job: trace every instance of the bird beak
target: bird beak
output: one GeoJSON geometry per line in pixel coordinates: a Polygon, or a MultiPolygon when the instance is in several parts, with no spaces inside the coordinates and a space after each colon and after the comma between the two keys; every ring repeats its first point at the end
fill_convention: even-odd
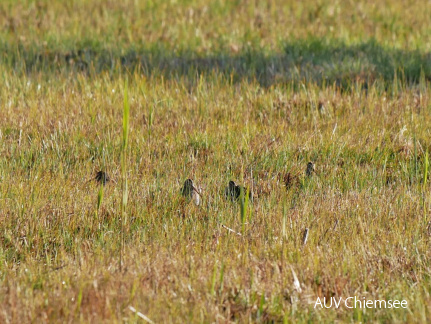
{"type": "Polygon", "coordinates": [[[193,184],[192,189],[193,190],[198,194],[199,194],[200,197],[201,195],[201,194],[197,188],[196,188],[193,184]]]}

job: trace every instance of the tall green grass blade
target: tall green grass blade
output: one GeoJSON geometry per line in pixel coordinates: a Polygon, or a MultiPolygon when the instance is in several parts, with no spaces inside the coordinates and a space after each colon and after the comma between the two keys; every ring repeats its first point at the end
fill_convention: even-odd
{"type": "Polygon", "coordinates": [[[259,307],[259,318],[261,317],[263,313],[263,309],[265,304],[265,296],[263,293],[261,296],[259,307]]]}
{"type": "Polygon", "coordinates": [[[416,134],[415,132],[413,137],[414,143],[414,164],[415,176],[415,180],[418,181],[418,156],[417,147],[416,134]]]}
{"type": "Polygon", "coordinates": [[[97,207],[97,212],[98,212],[100,208],[103,201],[103,184],[101,184],[100,187],[98,194],[97,207]]]}
{"type": "Polygon", "coordinates": [[[428,150],[426,150],[424,165],[424,173],[423,186],[423,190],[424,192],[426,187],[428,175],[429,163],[428,150]]]}
{"type": "Polygon", "coordinates": [[[129,122],[129,114],[130,110],[128,98],[128,86],[127,81],[126,79],[124,92],[123,111],[123,139],[122,152],[125,153],[127,149],[128,145],[129,122]]]}
{"type": "Polygon", "coordinates": [[[283,243],[287,238],[286,224],[287,222],[287,210],[286,203],[284,200],[283,205],[283,218],[282,227],[282,231],[283,243]]]}
{"type": "Polygon", "coordinates": [[[126,211],[128,199],[128,193],[127,170],[127,154],[128,144],[129,122],[129,116],[130,108],[128,98],[128,85],[126,79],[124,92],[123,113],[123,136],[121,158],[122,187],[122,193],[121,216],[121,233],[120,256],[120,271],[122,268],[122,252],[124,244],[124,234],[125,226],[127,223],[127,213],[126,211]]]}
{"type": "Polygon", "coordinates": [[[246,218],[248,208],[249,200],[249,191],[248,187],[246,191],[245,192],[243,187],[241,187],[240,192],[240,215],[242,227],[242,232],[244,235],[245,228],[245,224],[247,217],[246,218]]]}

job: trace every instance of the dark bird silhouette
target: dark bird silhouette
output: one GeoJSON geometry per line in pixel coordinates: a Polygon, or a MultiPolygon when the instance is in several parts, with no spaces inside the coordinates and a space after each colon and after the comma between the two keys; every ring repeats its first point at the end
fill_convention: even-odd
{"type": "MultiPolygon", "coordinates": [[[[236,184],[233,180],[229,181],[228,187],[225,190],[225,197],[230,200],[233,201],[240,199],[241,191],[242,189],[244,193],[244,197],[247,193],[247,188],[244,187],[236,184]]],[[[248,193],[250,201],[252,201],[252,193],[249,191],[248,193]]]]}
{"type": "Polygon", "coordinates": [[[110,181],[110,178],[105,171],[98,171],[95,178],[96,181],[101,184],[106,185],[106,183],[110,181]]]}
{"type": "Polygon", "coordinates": [[[305,228],[304,232],[303,233],[302,241],[303,245],[305,245],[308,239],[309,232],[309,228],[305,228]]]}
{"type": "MultiPolygon", "coordinates": [[[[306,179],[304,179],[304,174],[299,173],[295,175],[290,172],[285,175],[283,180],[287,190],[291,189],[293,187],[298,187],[302,186],[302,182],[306,179]]],[[[307,166],[305,172],[305,176],[309,178],[309,176],[310,178],[314,172],[315,174],[315,164],[311,161],[307,163],[307,166]]]]}
{"type": "Polygon", "coordinates": [[[199,188],[196,188],[196,187],[191,179],[187,179],[184,183],[183,188],[182,186],[181,193],[182,195],[189,203],[192,199],[196,206],[200,205],[201,199],[201,194],[199,188]]]}
{"type": "Polygon", "coordinates": [[[306,174],[309,178],[315,171],[315,167],[314,163],[310,161],[310,162],[307,163],[306,174]]]}

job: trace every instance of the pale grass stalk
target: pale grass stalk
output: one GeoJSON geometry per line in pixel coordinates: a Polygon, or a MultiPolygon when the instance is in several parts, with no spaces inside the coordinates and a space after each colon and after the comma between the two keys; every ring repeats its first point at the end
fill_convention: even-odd
{"type": "Polygon", "coordinates": [[[128,306],[129,310],[136,314],[142,319],[151,324],[154,324],[154,322],[145,315],[142,313],[136,310],[133,306],[128,306]]]}

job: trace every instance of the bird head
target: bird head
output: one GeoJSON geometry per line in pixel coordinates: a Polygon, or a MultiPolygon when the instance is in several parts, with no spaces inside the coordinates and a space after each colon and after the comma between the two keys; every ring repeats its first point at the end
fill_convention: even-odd
{"type": "Polygon", "coordinates": [[[312,173],[315,172],[315,167],[314,163],[310,161],[310,162],[307,163],[306,175],[309,176],[311,176],[312,173]]]}

